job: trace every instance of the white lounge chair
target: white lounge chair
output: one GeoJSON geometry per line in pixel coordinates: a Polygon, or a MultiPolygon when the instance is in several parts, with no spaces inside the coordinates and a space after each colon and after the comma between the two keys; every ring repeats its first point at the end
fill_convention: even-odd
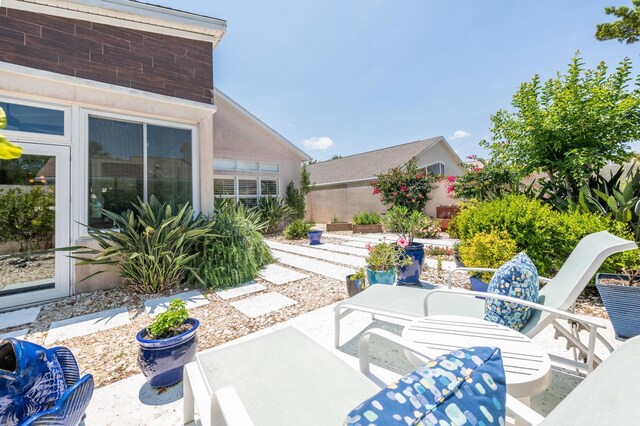
{"type": "MultiPolygon", "coordinates": [[[[574,346],[587,358],[585,362],[554,357],[555,361],[560,362],[589,371],[593,369],[594,364],[601,361],[595,354],[596,339],[600,339],[610,351],[614,349],[596,332],[600,324],[581,317],[570,312],[577,298],[607,258],[613,254],[637,248],[637,243],[614,236],[607,231],[603,231],[585,236],[577,245],[553,279],[541,278],[547,284],[540,290],[538,303],[526,303],[519,299],[493,295],[492,298],[518,303],[534,308],[532,316],[521,332],[532,338],[551,323],[574,346]],[[589,331],[589,344],[583,344],[574,330],[569,330],[556,320],[563,319],[579,323],[589,331]]],[[[335,321],[335,346],[339,347],[340,327],[340,320],[354,311],[367,312],[374,316],[388,317],[408,321],[431,314],[463,315],[482,318],[484,314],[484,300],[474,296],[488,297],[486,293],[482,293],[437,287],[428,290],[417,288],[394,286],[374,285],[357,295],[339,303],[334,307],[335,321]]],[[[459,268],[450,272],[449,281],[452,274],[458,271],[481,271],[492,272],[496,269],[478,268],[459,268]]]]}

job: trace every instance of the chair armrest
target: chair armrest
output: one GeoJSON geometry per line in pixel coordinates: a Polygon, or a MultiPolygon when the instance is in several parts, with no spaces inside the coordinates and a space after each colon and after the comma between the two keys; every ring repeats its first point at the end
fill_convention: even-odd
{"type": "Polygon", "coordinates": [[[544,421],[544,417],[539,414],[523,403],[517,399],[508,394],[507,393],[506,400],[506,406],[507,412],[513,415],[516,419],[516,424],[520,424],[523,422],[530,425],[538,425],[544,421]]]}
{"type": "Polygon", "coordinates": [[[499,300],[513,303],[525,306],[555,315],[561,318],[573,320],[590,326],[595,328],[599,327],[604,329],[604,326],[583,316],[575,314],[565,311],[545,306],[538,303],[528,301],[508,296],[490,293],[453,289],[433,289],[426,293],[424,302],[425,304],[425,312],[428,316],[428,300],[433,294],[444,293],[466,297],[482,297],[482,298],[499,300]]]}
{"type": "Polygon", "coordinates": [[[447,282],[448,288],[452,288],[452,277],[455,272],[467,272],[471,271],[478,272],[494,272],[498,269],[492,268],[483,268],[463,267],[458,267],[450,271],[447,277],[447,282]]]}
{"type": "Polygon", "coordinates": [[[225,387],[218,390],[213,394],[226,425],[227,426],[255,426],[236,391],[231,387],[225,387]]]}
{"type": "Polygon", "coordinates": [[[432,358],[424,354],[424,352],[417,347],[413,345],[408,341],[403,339],[400,337],[385,330],[373,328],[365,331],[362,335],[359,342],[359,361],[360,371],[365,374],[370,372],[369,341],[371,336],[376,336],[384,339],[404,349],[426,358],[430,359],[432,358]]]}
{"type": "Polygon", "coordinates": [[[550,278],[540,276],[539,275],[538,280],[542,282],[548,283],[552,281],[552,279],[550,278]]]}

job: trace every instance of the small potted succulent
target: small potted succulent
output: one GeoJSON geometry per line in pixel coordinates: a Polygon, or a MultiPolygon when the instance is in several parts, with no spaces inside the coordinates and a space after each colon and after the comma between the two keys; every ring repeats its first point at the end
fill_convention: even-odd
{"type": "Polygon", "coordinates": [[[196,332],[200,321],[188,317],[185,301],[177,299],[170,302],[168,310],[158,315],[152,324],[137,333],[136,338],[139,344],[139,355],[138,359],[140,367],[152,387],[165,387],[173,385],[181,381],[183,377],[183,367],[194,358],[197,351],[197,336],[196,332]]]}
{"type": "Polygon", "coordinates": [[[367,287],[366,280],[366,274],[364,268],[361,268],[355,272],[357,273],[351,274],[346,276],[346,280],[347,290],[349,297],[356,295],[367,287]]]}
{"type": "Polygon", "coordinates": [[[366,259],[366,277],[369,285],[379,284],[394,285],[396,276],[396,268],[406,266],[411,262],[407,256],[403,247],[395,243],[379,243],[373,246],[369,244],[365,245],[369,252],[369,254],[366,259]]]}
{"type": "Polygon", "coordinates": [[[395,206],[389,209],[383,219],[385,226],[392,232],[396,233],[399,237],[398,244],[404,248],[403,255],[411,261],[402,265],[398,265],[399,269],[398,285],[418,285],[420,276],[424,262],[425,256],[423,244],[414,242],[414,238],[423,228],[428,218],[421,212],[416,210],[410,211],[407,207],[401,206],[395,206]]]}

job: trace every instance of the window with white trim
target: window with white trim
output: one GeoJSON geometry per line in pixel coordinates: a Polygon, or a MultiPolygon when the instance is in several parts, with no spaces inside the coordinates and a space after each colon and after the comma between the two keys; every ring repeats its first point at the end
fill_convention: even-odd
{"type": "Polygon", "coordinates": [[[214,197],[219,198],[228,198],[233,199],[237,202],[241,202],[250,207],[256,206],[260,198],[269,196],[274,197],[279,196],[279,180],[276,178],[252,177],[228,176],[216,176],[214,179],[214,197]]]}
{"type": "Polygon", "coordinates": [[[271,173],[279,173],[279,164],[277,163],[262,162],[225,159],[214,159],[214,171],[257,171],[271,173]]]}
{"type": "Polygon", "coordinates": [[[431,174],[436,176],[439,175],[444,175],[445,173],[445,166],[443,163],[439,162],[433,164],[426,167],[426,170],[427,174],[431,174]]]}

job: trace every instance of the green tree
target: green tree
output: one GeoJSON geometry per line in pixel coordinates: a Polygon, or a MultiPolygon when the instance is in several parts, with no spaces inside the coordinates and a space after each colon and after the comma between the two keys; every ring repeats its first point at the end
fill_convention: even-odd
{"type": "Polygon", "coordinates": [[[628,58],[624,59],[613,73],[609,74],[605,63],[601,62],[595,70],[585,69],[578,52],[570,64],[567,75],[558,75],[541,85],[539,76],[535,75],[531,82],[524,82],[513,97],[512,103],[514,111],[501,110],[491,117],[492,142],[482,141],[481,145],[489,150],[494,158],[508,165],[520,167],[524,175],[539,171],[546,172],[553,183],[565,186],[569,195],[575,195],[583,180],[592,174],[597,173],[609,161],[620,163],[629,158],[629,142],[640,139],[640,93],[637,79],[634,88],[630,88],[632,63],[628,58]]]}
{"type": "Polygon", "coordinates": [[[293,181],[289,183],[286,190],[285,201],[288,206],[294,211],[294,217],[297,219],[304,219],[305,213],[305,206],[306,208],[305,199],[306,195],[313,189],[309,172],[306,164],[303,164],[300,171],[300,182],[297,189],[293,181]]]}
{"type": "Polygon", "coordinates": [[[620,42],[625,42],[629,45],[640,40],[640,0],[632,0],[633,8],[625,6],[618,7],[612,6],[605,8],[605,14],[614,16],[620,19],[613,22],[601,24],[597,25],[596,38],[602,41],[616,39],[620,42]]]}

